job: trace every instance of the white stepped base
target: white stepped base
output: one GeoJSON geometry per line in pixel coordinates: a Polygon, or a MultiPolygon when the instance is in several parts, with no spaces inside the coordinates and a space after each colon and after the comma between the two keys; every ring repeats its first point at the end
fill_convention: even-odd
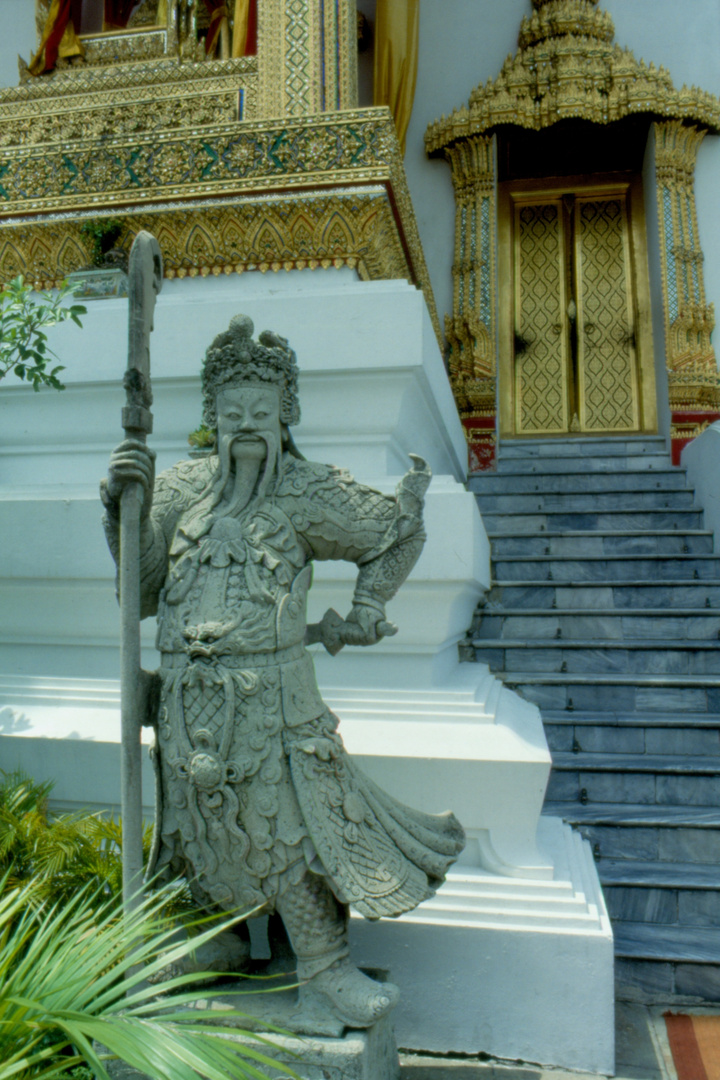
{"type": "Polygon", "coordinates": [[[403,993],[395,1014],[396,1038],[401,1049],[488,1055],[604,1074],[614,1073],[614,993],[612,932],[589,845],[558,819],[542,818],[538,839],[556,866],[553,881],[510,878],[454,867],[438,895],[401,919],[369,923],[356,916],[353,920],[353,959],[364,966],[384,964],[403,993]]]}
{"type": "MultiPolygon", "coordinates": [[[[531,806],[512,807],[504,790],[511,779],[513,792],[538,786],[530,800],[541,802],[547,768],[545,745],[538,746],[531,706],[523,717],[515,697],[514,724],[499,723],[496,711],[507,692],[475,665],[463,665],[462,676],[473,673],[479,685],[454,692],[422,693],[325,689],[327,701],[341,714],[343,737],[367,773],[398,797],[432,811],[453,807],[468,828],[469,845],[438,895],[401,919],[371,924],[356,918],[353,928],[355,959],[364,966],[388,968],[405,993],[397,1012],[398,1045],[409,1049],[493,1055],[598,1072],[613,1071],[613,954],[612,935],[589,846],[559,820],[541,818],[536,837],[531,806]],[[514,841],[516,857],[526,860],[501,874],[486,869],[496,848],[509,850],[514,841]],[[484,845],[482,823],[487,824],[498,801],[498,832],[484,845]],[[531,876],[529,858],[534,857],[538,874],[531,876]],[[528,816],[534,825],[527,835],[528,816]]],[[[119,809],[119,691],[115,681],[0,676],[0,761],[4,769],[22,768],[38,779],[55,780],[53,802],[56,808],[119,809]]],[[[153,776],[148,758],[143,765],[143,799],[148,819],[153,815],[153,776]]]]}
{"type": "MultiPolygon", "coordinates": [[[[458,664],[448,687],[429,690],[346,689],[320,684],[324,699],[341,719],[340,730],[347,748],[370,778],[401,801],[432,814],[452,809],[464,826],[468,840],[460,861],[463,865],[521,877],[552,877],[553,868],[536,843],[536,828],[551,764],[537,709],[508,692],[482,665],[458,664]]],[[[118,804],[118,770],[120,726],[117,681],[0,675],[0,732],[3,736],[3,767],[21,766],[36,778],[56,781],[54,800],[58,806],[82,804],[94,809],[118,804]],[[104,764],[86,769],[91,760],[104,764]]],[[[148,762],[145,763],[144,802],[152,814],[153,786],[148,762]]]]}

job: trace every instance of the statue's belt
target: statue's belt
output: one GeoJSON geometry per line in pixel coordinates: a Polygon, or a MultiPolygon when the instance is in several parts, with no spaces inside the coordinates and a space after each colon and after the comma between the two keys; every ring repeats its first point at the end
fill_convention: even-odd
{"type": "Polygon", "coordinates": [[[210,668],[221,667],[228,669],[251,669],[279,665],[299,659],[305,655],[310,656],[306,652],[304,642],[301,641],[289,647],[268,652],[236,654],[223,654],[211,657],[194,656],[187,653],[163,653],[161,659],[161,669],[172,668],[176,669],[195,664],[201,664],[206,665],[210,668]]]}

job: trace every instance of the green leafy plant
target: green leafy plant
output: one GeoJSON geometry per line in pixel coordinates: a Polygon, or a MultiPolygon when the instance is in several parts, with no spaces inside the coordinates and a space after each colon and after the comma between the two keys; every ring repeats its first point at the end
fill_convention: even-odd
{"type": "Polygon", "coordinates": [[[191,1006],[208,996],[203,983],[215,976],[211,973],[183,975],[163,983],[161,1000],[146,979],[231,925],[226,921],[190,940],[177,944],[175,926],[163,914],[164,899],[160,894],[144,899],[135,912],[123,914],[117,901],[104,901],[100,907],[87,888],[65,903],[38,902],[36,885],[32,882],[0,894],[0,1080],[47,1080],[63,1076],[83,1077],[83,1070],[91,1068],[98,1080],[110,1080],[106,1065],[109,1055],[151,1076],[180,1080],[249,1078],[263,1080],[276,1063],[262,1051],[270,1042],[264,1037],[246,1032],[258,1047],[229,1043],[228,1028],[219,1021],[243,1015],[235,1010],[213,1010],[210,1022],[204,1022],[202,1011],[191,1006]]]}
{"type": "Polygon", "coordinates": [[[200,449],[211,449],[215,447],[217,439],[216,431],[202,424],[197,429],[189,434],[188,438],[188,442],[190,446],[200,449]]]}
{"type": "Polygon", "coordinates": [[[114,248],[125,229],[125,225],[119,218],[103,218],[84,222],[79,231],[91,241],[91,254],[92,266],[103,267],[107,255],[114,248]]]}
{"type": "MultiPolygon", "coordinates": [[[[48,808],[48,799],[53,787],[52,783],[37,783],[20,771],[5,773],[0,770],[0,872],[7,888],[24,887],[32,883],[39,900],[63,901],[70,899],[86,886],[99,904],[122,892],[122,828],[120,820],[107,815],[81,811],[69,814],[52,815],[48,808]]],[[[175,889],[167,898],[166,914],[184,921],[192,918],[195,910],[189,890],[175,889]]],[[[144,854],[147,862],[152,838],[152,828],[144,831],[144,854]]]]}
{"type": "Polygon", "coordinates": [[[0,380],[11,373],[32,384],[34,390],[38,392],[43,385],[61,390],[65,387],[57,376],[65,367],[59,364],[49,368],[51,361],[58,358],[47,346],[46,328],[70,320],[81,326],[80,316],[86,314],[86,307],[76,304],[65,305],[65,301],[74,294],[74,287],[66,285],[54,294],[43,292],[37,294],[37,299],[33,299],[33,290],[24,284],[24,277],[20,276],[7,283],[0,293],[0,380]]]}

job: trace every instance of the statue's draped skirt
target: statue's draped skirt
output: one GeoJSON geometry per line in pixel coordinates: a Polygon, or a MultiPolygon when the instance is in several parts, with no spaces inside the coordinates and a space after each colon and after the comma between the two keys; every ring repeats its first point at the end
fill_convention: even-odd
{"type": "Polygon", "coordinates": [[[210,905],[242,910],[273,907],[277,898],[309,871],[325,876],[338,899],[370,918],[400,915],[433,893],[464,842],[462,830],[452,815],[430,816],[406,807],[380,790],[351,762],[336,731],[338,719],[323,705],[316,684],[312,659],[301,644],[277,652],[194,661],[176,654],[165,657],[162,669],[162,697],[158,727],[158,806],[163,809],[156,836],[156,864],[187,872],[195,894],[210,905]]]}

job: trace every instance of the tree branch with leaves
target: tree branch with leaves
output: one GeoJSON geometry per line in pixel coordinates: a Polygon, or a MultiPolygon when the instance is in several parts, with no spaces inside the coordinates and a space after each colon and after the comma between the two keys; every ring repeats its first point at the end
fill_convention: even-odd
{"type": "Polygon", "coordinates": [[[83,305],[65,303],[74,293],[74,287],[65,285],[55,293],[42,292],[35,294],[31,287],[25,285],[23,277],[19,276],[0,289],[0,380],[11,374],[31,384],[36,392],[45,386],[60,390],[66,388],[57,375],[65,369],[63,364],[50,365],[59,358],[48,346],[47,328],[69,320],[81,327],[80,316],[87,313],[83,305]]]}

